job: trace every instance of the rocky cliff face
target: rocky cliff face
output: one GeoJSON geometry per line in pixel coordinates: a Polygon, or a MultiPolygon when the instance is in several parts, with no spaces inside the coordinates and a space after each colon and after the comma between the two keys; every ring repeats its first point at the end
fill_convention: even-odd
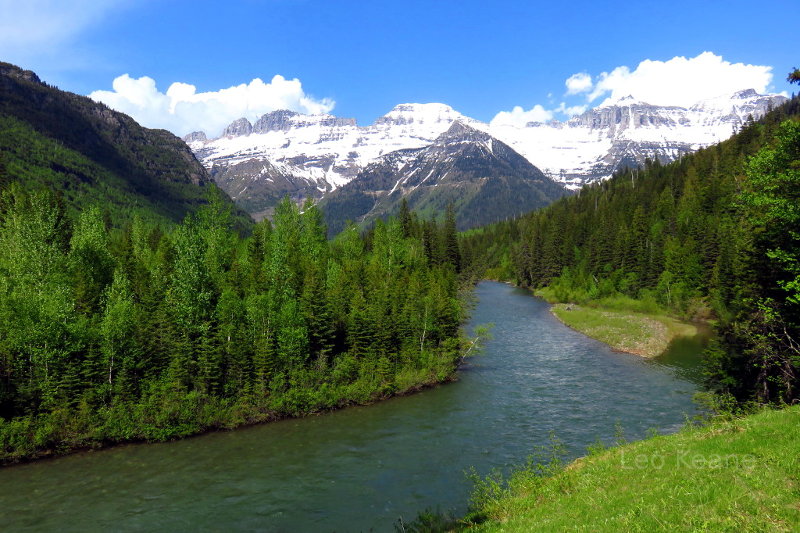
{"type": "Polygon", "coordinates": [[[222,136],[225,137],[237,137],[249,135],[253,132],[253,125],[245,118],[239,118],[224,129],[222,136]]]}
{"type": "Polygon", "coordinates": [[[182,138],[187,144],[195,142],[199,142],[204,143],[208,140],[205,133],[201,131],[195,131],[197,132],[192,132],[186,135],[182,138]]]}
{"type": "Polygon", "coordinates": [[[271,131],[287,131],[291,128],[293,123],[292,118],[298,115],[296,112],[287,110],[279,110],[264,115],[255,122],[253,128],[253,132],[257,134],[267,133],[271,131]]]}

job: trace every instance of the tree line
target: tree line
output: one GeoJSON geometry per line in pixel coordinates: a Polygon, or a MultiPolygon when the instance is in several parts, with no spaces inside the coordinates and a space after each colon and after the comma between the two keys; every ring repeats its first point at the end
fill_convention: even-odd
{"type": "Polygon", "coordinates": [[[328,242],[321,212],[310,202],[300,209],[286,199],[276,208],[274,220],[258,223],[248,237],[233,231],[230,209],[221,201],[213,201],[178,225],[166,225],[136,217],[119,227],[98,207],[88,207],[71,217],[57,195],[43,190],[27,191],[12,183],[0,195],[0,458],[7,460],[87,444],[133,440],[162,440],[217,427],[226,427],[369,401],[449,378],[461,359],[462,340],[458,333],[464,310],[459,297],[459,249],[452,212],[444,222],[422,221],[405,208],[400,217],[380,222],[363,235],[353,225],[328,242]]]}

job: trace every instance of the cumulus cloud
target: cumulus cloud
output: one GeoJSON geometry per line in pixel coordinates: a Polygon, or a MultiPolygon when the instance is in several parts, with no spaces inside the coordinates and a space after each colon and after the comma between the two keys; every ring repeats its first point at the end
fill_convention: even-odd
{"type": "Polygon", "coordinates": [[[597,78],[593,86],[586,90],[588,102],[592,102],[603,96],[607,96],[612,101],[629,95],[639,100],[656,105],[671,105],[687,107],[701,100],[729,94],[740,90],[753,88],[760,93],[766,93],[773,77],[772,67],[729,62],[711,52],[704,52],[693,58],[678,56],[666,61],[643,60],[632,72],[626,65],[618,67],[609,72],[603,72],[597,78]]]}
{"type": "Polygon", "coordinates": [[[491,126],[508,126],[523,127],[530,122],[545,122],[553,119],[553,112],[548,110],[538,104],[526,111],[520,106],[516,106],[510,111],[501,111],[491,121],[491,126]]]}
{"type": "Polygon", "coordinates": [[[583,105],[567,106],[565,102],[561,102],[559,106],[555,110],[556,112],[561,113],[570,117],[584,113],[588,109],[588,105],[583,105]]]}
{"type": "Polygon", "coordinates": [[[531,109],[526,111],[520,106],[516,106],[510,111],[501,111],[490,122],[491,126],[510,126],[521,128],[532,122],[547,122],[553,120],[557,113],[570,117],[583,113],[588,109],[588,105],[582,105],[568,106],[565,102],[561,102],[558,106],[552,109],[547,109],[538,104],[534,105],[531,109]]]}
{"type": "Polygon", "coordinates": [[[593,84],[592,77],[587,73],[575,73],[565,81],[565,85],[568,89],[566,94],[571,95],[586,92],[592,89],[593,84]]]}
{"type": "Polygon", "coordinates": [[[583,113],[590,107],[612,102],[627,96],[655,105],[688,107],[702,100],[728,95],[744,89],[753,89],[762,94],[767,93],[773,78],[772,67],[730,62],[711,52],[704,52],[693,58],[678,56],[666,61],[644,60],[633,70],[626,66],[619,66],[609,72],[603,72],[596,76],[583,72],[575,73],[565,80],[566,97],[580,98],[583,102],[572,106],[563,101],[556,108],[548,109],[538,104],[526,112],[521,106],[514,107],[512,111],[502,111],[495,116],[490,124],[523,127],[529,122],[543,122],[558,117],[569,117],[583,113]],[[602,97],[606,98],[601,102],[597,101],[602,97]]]}
{"type": "Polygon", "coordinates": [[[215,91],[198,93],[194,85],[178,82],[172,83],[165,93],[158,90],[155,80],[146,76],[135,79],[124,73],[113,81],[113,91],[94,91],[89,96],[93,99],[129,115],[146,127],[167,129],[178,135],[200,130],[211,136],[219,135],[226,125],[239,118],[245,117],[253,121],[265,113],[280,109],[287,109],[307,114],[327,113],[333,109],[335,102],[327,98],[319,100],[306,94],[299,79],[288,80],[277,74],[268,84],[257,77],[249,83],[215,91]]]}

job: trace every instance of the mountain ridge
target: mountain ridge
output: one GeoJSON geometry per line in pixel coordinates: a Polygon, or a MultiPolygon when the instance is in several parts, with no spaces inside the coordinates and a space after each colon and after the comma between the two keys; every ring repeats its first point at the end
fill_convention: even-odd
{"type": "Polygon", "coordinates": [[[488,134],[456,120],[428,146],[390,152],[367,166],[352,181],[328,194],[319,202],[332,235],[343,229],[346,219],[366,226],[377,218],[384,218],[399,211],[402,200],[406,200],[410,208],[425,216],[437,217],[451,203],[455,209],[457,227],[463,230],[526,212],[548,204],[567,193],[566,189],[546,176],[512,148],[488,134]]]}
{"type": "Polygon", "coordinates": [[[647,159],[657,159],[663,163],[723,140],[746,124],[749,116],[757,118],[786,99],[780,95],[760,95],[750,88],[725,96],[701,101],[689,107],[652,105],[630,97],[605,101],[600,105],[566,121],[531,122],[521,126],[475,120],[442,103],[413,103],[399,104],[368,126],[359,126],[355,120],[327,114],[307,115],[281,110],[263,115],[252,123],[246,119],[239,119],[226,129],[227,134],[210,140],[203,132],[194,132],[184,137],[197,156],[218,183],[235,181],[233,176],[248,180],[251,192],[256,175],[246,169],[257,168],[256,161],[268,161],[274,170],[263,176],[259,194],[244,198],[238,197],[243,187],[230,186],[226,189],[233,198],[252,212],[266,214],[277,193],[288,194],[294,198],[320,199],[348,183],[370,164],[391,151],[422,148],[430,145],[456,121],[489,134],[508,145],[553,179],[574,190],[587,183],[608,178],[616,170],[625,166],[643,165],[647,159]],[[284,184],[276,189],[267,182],[269,177],[284,184]]]}

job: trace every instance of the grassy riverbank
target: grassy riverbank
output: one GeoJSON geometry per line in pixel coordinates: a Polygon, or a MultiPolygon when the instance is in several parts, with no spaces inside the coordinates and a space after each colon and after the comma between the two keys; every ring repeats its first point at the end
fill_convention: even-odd
{"type": "Polygon", "coordinates": [[[675,435],[657,437],[608,449],[599,449],[548,476],[540,476],[541,469],[530,466],[513,474],[508,482],[478,493],[473,520],[485,522],[472,527],[470,531],[746,531],[796,531],[800,524],[800,405],[780,410],[766,410],[747,417],[716,421],[707,426],[688,426],[675,435]]]}
{"type": "Polygon", "coordinates": [[[663,310],[651,304],[627,298],[619,298],[588,302],[581,305],[559,302],[549,290],[543,289],[536,293],[553,304],[552,313],[566,325],[590,337],[605,343],[617,350],[647,357],[654,357],[663,353],[674,339],[680,337],[694,337],[698,332],[696,326],[669,316],[663,310]]]}

